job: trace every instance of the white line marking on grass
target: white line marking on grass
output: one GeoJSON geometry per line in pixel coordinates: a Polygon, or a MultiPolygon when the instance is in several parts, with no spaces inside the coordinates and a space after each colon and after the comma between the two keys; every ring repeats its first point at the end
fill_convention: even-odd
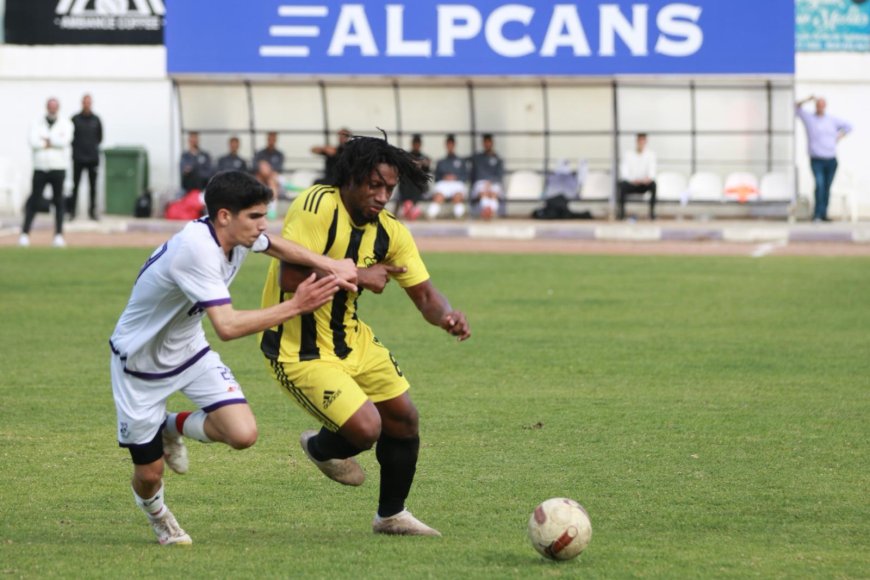
{"type": "Polygon", "coordinates": [[[786,242],[780,241],[776,242],[772,242],[761,244],[751,253],[751,257],[755,258],[759,258],[764,257],[768,255],[778,248],[786,245],[786,242]]]}

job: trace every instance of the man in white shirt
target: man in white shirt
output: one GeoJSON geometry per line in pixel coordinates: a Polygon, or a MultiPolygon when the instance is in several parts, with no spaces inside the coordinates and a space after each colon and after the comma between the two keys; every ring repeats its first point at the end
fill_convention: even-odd
{"type": "Polygon", "coordinates": [[[46,114],[35,121],[31,127],[29,140],[33,153],[33,166],[32,191],[25,207],[25,216],[18,245],[25,247],[30,245],[29,233],[40,204],[46,184],[51,184],[55,214],[55,235],[53,241],[54,247],[64,247],[63,230],[64,205],[63,186],[70,157],[70,149],[74,131],[72,121],[58,115],[60,106],[57,98],[50,98],[46,105],[46,114]]]}
{"type": "Polygon", "coordinates": [[[642,194],[650,191],[650,206],[649,215],[651,220],[655,220],[656,188],[656,154],[646,149],[647,137],[646,133],[639,133],[636,137],[636,146],[634,150],[625,151],[620,164],[620,176],[617,205],[617,216],[620,220],[625,219],[625,203],[628,196],[642,194]]]}
{"type": "Polygon", "coordinates": [[[316,254],[280,237],[266,235],[266,207],[273,193],[245,172],[226,171],[211,178],[204,194],[209,216],[192,222],[155,251],[140,269],[128,303],[110,339],[112,385],[117,414],[118,444],[129,449],[134,465],[132,484],[136,504],[145,512],[161,545],[192,543],[164,502],[163,479],[164,462],[178,474],[188,471],[187,451],[181,435],[205,442],[220,441],[238,450],[252,446],[258,437],[256,423],[238,382],[206,341],[201,321],[206,314],[221,340],[229,340],[263,331],[301,314],[311,312],[328,302],[340,287],[355,291],[356,268],[350,260],[338,261],[316,254]],[[312,274],[292,297],[269,308],[257,310],[234,310],[228,288],[248,253],[253,250],[289,262],[309,266],[326,276],[317,281],[312,274]],[[179,390],[198,407],[198,411],[166,414],[166,399],[179,390]]]}

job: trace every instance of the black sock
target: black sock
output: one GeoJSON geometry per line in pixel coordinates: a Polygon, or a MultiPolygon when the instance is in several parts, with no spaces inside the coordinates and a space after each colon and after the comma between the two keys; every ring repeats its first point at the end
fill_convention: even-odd
{"type": "Polygon", "coordinates": [[[393,438],[382,434],[377,444],[376,455],[381,467],[381,473],[378,515],[382,517],[389,517],[402,511],[414,478],[419,450],[420,441],[419,437],[400,439],[393,438]]]}
{"type": "Polygon", "coordinates": [[[317,435],[311,438],[308,442],[308,452],[318,461],[325,461],[331,459],[344,459],[355,456],[362,451],[354,446],[340,435],[331,431],[323,427],[317,435]]]}

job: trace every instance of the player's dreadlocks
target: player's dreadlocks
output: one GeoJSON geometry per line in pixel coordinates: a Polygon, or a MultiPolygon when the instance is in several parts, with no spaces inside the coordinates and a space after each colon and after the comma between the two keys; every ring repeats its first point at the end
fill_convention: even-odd
{"type": "Polygon", "coordinates": [[[419,190],[427,190],[430,177],[414,160],[409,153],[388,143],[386,133],[382,130],[383,138],[356,136],[351,137],[344,146],[336,161],[334,185],[343,187],[352,183],[361,184],[365,183],[378,165],[383,163],[396,168],[399,176],[402,181],[409,183],[419,190]]]}

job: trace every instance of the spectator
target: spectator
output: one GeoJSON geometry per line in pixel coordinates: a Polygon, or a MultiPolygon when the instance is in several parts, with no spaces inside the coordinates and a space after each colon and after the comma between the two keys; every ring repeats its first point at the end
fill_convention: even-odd
{"type": "Polygon", "coordinates": [[[338,146],[332,146],[328,144],[323,146],[315,146],[311,148],[311,152],[315,154],[324,156],[325,160],[324,174],[324,178],[314,183],[320,183],[334,185],[335,169],[335,164],[338,157],[348,140],[352,134],[350,130],[346,128],[342,128],[337,132],[338,142],[338,146]]]}
{"type": "Polygon", "coordinates": [[[578,176],[571,168],[570,162],[566,159],[560,159],[552,173],[547,178],[544,194],[544,198],[547,199],[561,195],[568,199],[575,199],[577,198],[580,185],[578,176]]]}
{"type": "Polygon", "coordinates": [[[455,136],[449,133],[445,140],[446,156],[436,163],[432,199],[427,209],[427,216],[430,220],[438,217],[442,205],[447,198],[453,202],[453,214],[456,219],[461,219],[465,214],[466,210],[465,201],[468,191],[467,187],[468,175],[467,161],[455,155],[455,136]]]}
{"type": "Polygon", "coordinates": [[[71,121],[58,115],[60,106],[57,98],[50,98],[46,105],[46,115],[33,122],[30,132],[30,145],[33,151],[33,164],[32,191],[25,208],[25,217],[18,245],[26,247],[30,245],[29,233],[34,219],[40,205],[46,184],[51,185],[55,210],[55,235],[53,239],[53,247],[65,247],[63,232],[64,203],[63,186],[70,157],[70,147],[73,137],[73,125],[71,121]]]}
{"type": "Polygon", "coordinates": [[[656,154],[646,148],[647,136],[644,132],[636,135],[636,145],[634,150],[629,150],[624,153],[620,165],[620,178],[617,203],[618,219],[625,219],[625,204],[627,196],[650,192],[650,203],[649,216],[651,220],[655,220],[656,189],[655,177],[656,173],[656,154]]]}
{"type": "Polygon", "coordinates": [[[229,170],[242,171],[247,171],[247,163],[244,158],[238,155],[238,152],[240,144],[239,138],[234,136],[229,139],[229,152],[225,155],[219,158],[217,166],[217,171],[225,171],[229,170]]]}
{"type": "Polygon", "coordinates": [[[814,222],[830,221],[827,213],[830,190],[838,164],[836,157],[836,144],[853,129],[848,122],[826,114],[826,99],[819,97],[811,96],[796,103],[796,114],[804,124],[806,130],[810,163],[815,182],[815,202],[813,218],[814,222]],[[815,101],[815,115],[804,110],[803,105],[810,101],[815,101]]]}
{"type": "Polygon", "coordinates": [[[206,184],[213,173],[211,157],[209,153],[200,149],[199,144],[199,134],[195,131],[191,131],[188,135],[188,150],[182,154],[180,163],[181,179],[182,187],[185,192],[193,190],[204,190],[206,184]]]}
{"type": "Polygon", "coordinates": [[[97,220],[96,199],[96,190],[97,170],[100,158],[99,147],[103,137],[102,125],[99,117],[92,112],[92,97],[87,93],[82,100],[82,111],[72,117],[74,132],[72,144],[73,170],[73,184],[72,197],[68,208],[71,220],[75,218],[78,206],[78,192],[83,171],[87,171],[88,175],[89,197],[89,216],[91,220],[97,220]]]}
{"type": "MultiPolygon", "coordinates": [[[[422,198],[426,194],[426,190],[422,188],[418,185],[406,179],[402,179],[399,183],[399,198],[401,202],[401,214],[403,218],[410,220],[415,220],[420,216],[421,210],[417,205],[422,198]]],[[[409,154],[412,159],[425,173],[429,173],[431,165],[431,159],[421,151],[422,143],[422,137],[419,133],[412,136],[412,144],[409,154]]]]}
{"type": "Polygon", "coordinates": [[[483,151],[474,155],[471,160],[472,199],[480,203],[480,214],[483,219],[490,219],[499,213],[499,198],[503,195],[504,162],[493,149],[493,134],[484,134],[482,137],[483,151]]]}
{"type": "Polygon", "coordinates": [[[257,161],[254,177],[262,184],[268,187],[272,192],[272,197],[267,206],[267,213],[269,218],[272,219],[277,216],[277,200],[280,196],[282,189],[280,178],[278,174],[266,158],[262,158],[257,161]]]}
{"type": "Polygon", "coordinates": [[[274,130],[267,133],[267,146],[263,149],[257,152],[252,162],[252,166],[256,169],[258,162],[262,159],[267,160],[270,164],[275,172],[279,174],[283,173],[285,156],[276,146],[278,135],[274,130]]]}

